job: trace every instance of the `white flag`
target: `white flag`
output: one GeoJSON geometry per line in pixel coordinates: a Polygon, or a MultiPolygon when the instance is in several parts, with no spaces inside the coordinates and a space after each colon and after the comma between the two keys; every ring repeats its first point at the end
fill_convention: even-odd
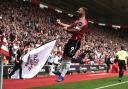
{"type": "MultiPolygon", "coordinates": [[[[26,54],[23,58],[22,60],[24,61],[22,64],[22,77],[25,78],[32,78],[33,77],[39,72],[46,62],[54,46],[56,42],[56,40],[55,40],[53,41],[52,41],[43,45],[36,49],[34,49],[26,54]]],[[[17,72],[11,77],[14,78],[18,78],[19,77],[19,73],[17,72]]]]}

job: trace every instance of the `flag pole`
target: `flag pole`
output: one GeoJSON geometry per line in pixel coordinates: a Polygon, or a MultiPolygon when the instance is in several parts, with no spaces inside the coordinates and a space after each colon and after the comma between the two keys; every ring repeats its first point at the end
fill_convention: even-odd
{"type": "Polygon", "coordinates": [[[3,89],[3,62],[1,56],[0,57],[0,89],[3,89]]]}
{"type": "MultiPolygon", "coordinates": [[[[0,44],[0,89],[4,88],[3,87],[3,63],[1,50],[1,45],[3,44],[0,44]]],[[[4,38],[0,37],[0,38],[3,42],[3,39],[4,38]]],[[[1,43],[2,43],[2,42],[1,41],[1,43]]]]}

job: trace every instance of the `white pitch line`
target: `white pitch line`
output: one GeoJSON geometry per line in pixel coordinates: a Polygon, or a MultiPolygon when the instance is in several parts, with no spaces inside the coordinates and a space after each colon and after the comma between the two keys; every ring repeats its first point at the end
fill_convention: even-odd
{"type": "Polygon", "coordinates": [[[96,88],[93,89],[101,89],[109,87],[118,85],[123,84],[128,82],[128,81],[123,82],[119,83],[109,85],[96,88]]]}

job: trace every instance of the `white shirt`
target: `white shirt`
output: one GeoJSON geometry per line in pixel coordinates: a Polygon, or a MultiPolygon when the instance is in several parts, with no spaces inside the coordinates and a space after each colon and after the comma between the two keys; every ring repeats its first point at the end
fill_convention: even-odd
{"type": "Polygon", "coordinates": [[[61,57],[57,56],[54,57],[54,62],[55,64],[59,64],[59,59],[60,61],[61,57]]]}
{"type": "Polygon", "coordinates": [[[19,46],[18,45],[14,45],[13,48],[13,53],[16,54],[19,48],[19,46]]]}

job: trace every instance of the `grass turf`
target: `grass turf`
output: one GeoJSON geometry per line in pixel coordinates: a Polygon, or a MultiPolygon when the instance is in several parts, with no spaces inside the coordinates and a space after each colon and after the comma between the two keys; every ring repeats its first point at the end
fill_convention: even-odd
{"type": "MultiPolygon", "coordinates": [[[[28,88],[31,89],[93,89],[109,85],[113,84],[120,83],[124,82],[128,80],[128,76],[124,76],[123,81],[122,82],[118,82],[118,77],[105,78],[92,80],[87,80],[78,82],[70,83],[60,84],[58,83],[57,85],[53,85],[42,87],[28,88]]],[[[101,88],[104,89],[128,89],[128,82],[125,83],[113,86],[105,87],[107,88],[101,88]]]]}

